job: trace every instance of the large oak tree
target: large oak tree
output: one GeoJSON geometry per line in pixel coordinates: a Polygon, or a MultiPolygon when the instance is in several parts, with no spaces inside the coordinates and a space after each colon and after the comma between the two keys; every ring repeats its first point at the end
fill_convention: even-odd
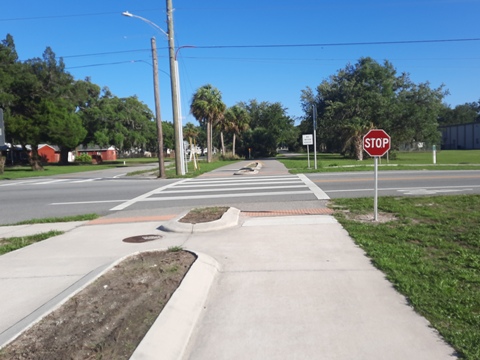
{"type": "Polygon", "coordinates": [[[318,86],[315,94],[312,89],[308,88],[302,92],[301,100],[305,114],[304,120],[300,127],[307,128],[312,122],[313,106],[317,109],[318,115],[317,130],[318,142],[323,150],[342,152],[359,160],[363,160],[362,138],[371,128],[382,128],[391,135],[393,146],[416,141],[427,141],[434,142],[439,140],[438,123],[438,118],[444,94],[443,87],[432,89],[428,83],[414,84],[405,73],[398,75],[392,64],[386,60],[382,65],[371,58],[362,58],[354,65],[350,64],[325,80],[318,86]]]}

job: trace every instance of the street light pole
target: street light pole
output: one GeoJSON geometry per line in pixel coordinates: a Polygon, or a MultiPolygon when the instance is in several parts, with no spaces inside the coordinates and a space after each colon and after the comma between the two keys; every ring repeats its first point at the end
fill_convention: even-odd
{"type": "MultiPolygon", "coordinates": [[[[151,43],[153,66],[154,95],[155,103],[155,112],[157,131],[157,150],[158,156],[159,174],[158,178],[166,178],[164,162],[163,143],[163,131],[161,118],[160,99],[160,94],[158,78],[158,59],[157,54],[156,41],[155,37],[151,37],[151,43]]],[[[147,23],[163,33],[168,36],[162,29],[152,22],[142,17],[138,16],[132,14],[126,11],[121,14],[124,16],[137,18],[147,23]]]]}
{"type": "MultiPolygon", "coordinates": [[[[181,106],[180,81],[179,79],[178,58],[178,54],[180,49],[185,48],[193,48],[196,46],[189,45],[185,45],[177,48],[175,52],[174,61],[175,67],[176,89],[177,99],[177,104],[179,119],[182,119],[181,106]]],[[[185,143],[183,140],[183,128],[182,123],[180,120],[179,135],[180,142],[182,157],[181,155],[181,160],[182,176],[188,171],[185,152],[185,143]]]]}
{"type": "Polygon", "coordinates": [[[179,98],[177,88],[177,71],[175,55],[174,34],[173,15],[172,0],[166,0],[167,12],[168,39],[169,45],[169,56],[171,80],[172,109],[175,134],[175,153],[176,175],[184,175],[185,171],[182,165],[183,149],[182,124],[179,115],[179,98]]]}

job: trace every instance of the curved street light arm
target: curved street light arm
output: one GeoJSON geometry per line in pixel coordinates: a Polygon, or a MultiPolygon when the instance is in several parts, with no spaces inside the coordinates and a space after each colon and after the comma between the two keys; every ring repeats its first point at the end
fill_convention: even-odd
{"type": "Polygon", "coordinates": [[[127,11],[126,11],[121,14],[124,16],[125,16],[139,19],[145,22],[151,26],[158,30],[162,33],[167,37],[167,40],[169,37],[167,32],[166,32],[156,24],[153,22],[147,19],[137,15],[135,15],[127,11]]]}

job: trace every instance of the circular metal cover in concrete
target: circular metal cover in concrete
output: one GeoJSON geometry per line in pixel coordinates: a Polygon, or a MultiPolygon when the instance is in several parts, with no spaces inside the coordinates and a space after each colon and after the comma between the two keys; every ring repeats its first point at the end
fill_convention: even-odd
{"type": "Polygon", "coordinates": [[[163,238],[163,236],[161,235],[155,234],[152,234],[148,235],[140,235],[127,238],[123,239],[123,242],[132,243],[141,243],[156,240],[163,238]]]}

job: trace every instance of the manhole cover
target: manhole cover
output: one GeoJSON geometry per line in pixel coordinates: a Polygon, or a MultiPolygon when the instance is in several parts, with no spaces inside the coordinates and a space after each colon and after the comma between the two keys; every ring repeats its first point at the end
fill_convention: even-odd
{"type": "Polygon", "coordinates": [[[140,235],[127,238],[123,239],[123,242],[132,243],[141,243],[160,239],[164,236],[160,235],[153,234],[149,235],[140,235]]]}

